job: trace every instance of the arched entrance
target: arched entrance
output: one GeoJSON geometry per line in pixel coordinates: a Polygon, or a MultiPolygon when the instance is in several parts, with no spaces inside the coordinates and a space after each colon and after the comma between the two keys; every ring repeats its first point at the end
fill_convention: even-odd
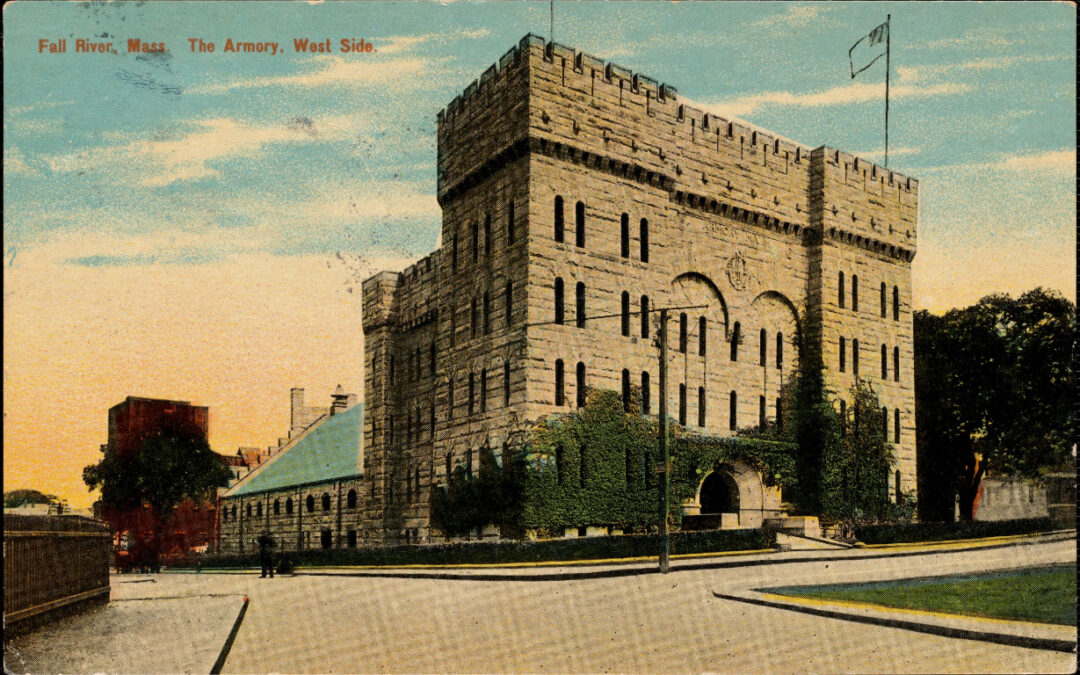
{"type": "Polygon", "coordinates": [[[703,481],[700,492],[700,515],[710,515],[726,513],[739,513],[740,507],[739,489],[734,479],[726,470],[716,470],[709,474],[703,481]]]}

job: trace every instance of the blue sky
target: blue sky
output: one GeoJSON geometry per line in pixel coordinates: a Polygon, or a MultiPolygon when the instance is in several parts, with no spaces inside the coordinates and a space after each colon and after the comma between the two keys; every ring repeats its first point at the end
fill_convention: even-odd
{"type": "MultiPolygon", "coordinates": [[[[5,443],[45,436],[18,432],[60,378],[75,392],[89,425],[50,440],[95,449],[104,438],[104,411],[128,394],[192,398],[219,411],[218,445],[268,443],[285,427],[287,387],[306,384],[313,395],[339,383],[362,392],[358,281],[379,268],[401,266],[435,247],[441,218],[435,196],[435,114],[527,32],[549,36],[549,3],[355,3],[13,3],[5,6],[4,67],[5,443]],[[280,42],[281,55],[224,54],[225,39],[280,42]],[[335,53],[294,54],[292,39],[332,39],[335,53]],[[75,54],[77,38],[116,43],[116,54],[75,54]],[[335,46],[345,36],[374,43],[376,54],[340,54],[335,46]],[[127,54],[126,39],[166,43],[165,55],[127,54]],[[68,54],[38,53],[38,40],[68,38],[68,54]],[[216,42],[214,54],[190,53],[188,38],[216,42]]],[[[882,162],[884,61],[851,80],[847,49],[891,14],[890,168],[921,180],[919,251],[914,264],[915,305],[937,311],[973,302],[986,293],[1048,286],[1075,298],[1075,6],[1063,3],[783,3],[555,2],[555,40],[676,86],[681,97],[718,115],[734,116],[810,146],[828,144],[882,162]]]]}

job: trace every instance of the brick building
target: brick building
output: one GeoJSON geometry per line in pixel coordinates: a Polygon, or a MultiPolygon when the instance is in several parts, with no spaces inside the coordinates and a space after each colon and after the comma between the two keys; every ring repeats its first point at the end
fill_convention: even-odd
{"type": "MultiPolygon", "coordinates": [[[[193,430],[205,440],[208,433],[209,414],[208,407],[191,405],[188,401],[165,400],[130,396],[108,410],[108,442],[103,448],[104,452],[127,456],[134,454],[145,439],[167,428],[193,430]]],[[[161,536],[161,553],[167,558],[185,556],[196,550],[204,550],[216,538],[217,512],[215,503],[198,503],[186,499],[180,503],[161,536]]],[[[154,517],[147,508],[129,509],[117,509],[101,506],[100,517],[111,525],[117,554],[116,561],[118,567],[144,563],[142,553],[152,538],[155,525],[154,517]]],[[[228,457],[221,456],[222,463],[228,463],[228,457]]]]}
{"type": "MultiPolygon", "coordinates": [[[[428,538],[428,495],[454,465],[474,461],[478,447],[512,447],[531,421],[581,404],[585,387],[641,388],[645,411],[657,411],[656,311],[658,306],[707,306],[671,314],[669,377],[670,414],[708,434],[721,435],[774,418],[781,387],[795,373],[800,350],[819,350],[825,363],[827,387],[841,409],[856,377],[871,383],[887,413],[885,433],[898,458],[889,494],[916,489],[910,265],[916,250],[918,182],[835,149],[805,147],[765,131],[704,113],[682,103],[673,87],[529,34],[438,114],[438,198],[443,210],[442,247],[400,273],[380,272],[364,282],[366,476],[371,482],[367,513],[389,540],[428,538]]],[[[742,484],[745,497],[762,487],[742,484]]],[[[700,510],[700,496],[687,511],[700,510]]]]}
{"type": "MultiPolygon", "coordinates": [[[[582,405],[587,386],[640,392],[642,411],[655,415],[658,409],[657,307],[704,306],[670,314],[669,413],[696,433],[722,437],[775,418],[782,388],[796,373],[800,354],[818,351],[826,367],[826,386],[841,411],[857,377],[871,384],[886,412],[884,432],[898,459],[888,487],[891,496],[916,490],[910,263],[916,252],[918,182],[836,149],[805,147],[769,132],[705,113],[681,102],[674,87],[529,34],[438,114],[437,196],[443,211],[441,248],[400,272],[380,272],[363,282],[364,382],[363,438],[355,452],[355,476],[321,474],[317,485],[275,484],[236,511],[256,518],[281,497],[330,505],[313,511],[324,546],[344,546],[339,522],[351,523],[362,542],[422,542],[441,538],[430,526],[430,494],[458,466],[475,467],[482,447],[499,454],[520,445],[534,421],[582,405]],[[356,508],[341,512],[341,490],[355,491],[356,508]]],[[[689,515],[713,515],[726,526],[753,527],[780,510],[780,494],[765,487],[755,470],[737,464],[706,471],[697,495],[683,506],[689,515]]],[[[314,526],[276,511],[259,522],[302,544],[314,526]]],[[[222,520],[222,534],[236,535],[241,523],[222,520]]]]}

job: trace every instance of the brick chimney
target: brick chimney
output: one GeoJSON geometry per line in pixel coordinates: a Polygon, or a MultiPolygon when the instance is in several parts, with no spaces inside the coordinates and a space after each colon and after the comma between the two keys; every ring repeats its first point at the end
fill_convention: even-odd
{"type": "Polygon", "coordinates": [[[349,406],[349,395],[344,391],[343,387],[339,384],[332,395],[332,403],[330,413],[332,415],[345,411],[349,406]]]}

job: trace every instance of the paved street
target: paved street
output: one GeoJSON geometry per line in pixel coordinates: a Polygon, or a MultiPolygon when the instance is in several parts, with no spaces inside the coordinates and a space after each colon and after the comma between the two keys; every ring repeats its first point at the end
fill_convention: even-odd
{"type": "MultiPolygon", "coordinates": [[[[223,670],[236,673],[293,672],[776,672],[1073,672],[1076,655],[949,638],[807,615],[716,598],[712,593],[786,584],[856,581],[969,572],[1075,560],[1076,540],[1054,543],[882,559],[805,562],[568,581],[493,581],[302,575],[262,580],[251,574],[158,574],[155,583],[133,584],[145,598],[206,594],[248,594],[250,606],[223,670]]],[[[159,672],[187,670],[163,659],[159,672]]],[[[225,629],[215,645],[224,643],[225,629]]]]}

